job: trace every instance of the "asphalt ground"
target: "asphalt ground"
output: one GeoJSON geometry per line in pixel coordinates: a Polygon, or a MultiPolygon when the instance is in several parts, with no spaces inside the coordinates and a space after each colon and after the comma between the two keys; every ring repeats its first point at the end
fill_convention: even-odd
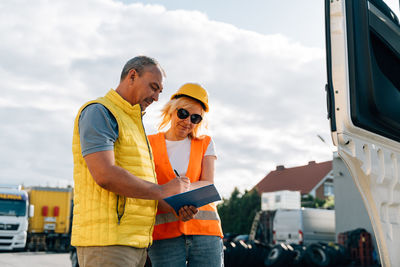
{"type": "Polygon", "coordinates": [[[35,252],[0,252],[0,266],[3,267],[71,267],[71,262],[69,257],[69,253],[57,253],[35,252]]]}

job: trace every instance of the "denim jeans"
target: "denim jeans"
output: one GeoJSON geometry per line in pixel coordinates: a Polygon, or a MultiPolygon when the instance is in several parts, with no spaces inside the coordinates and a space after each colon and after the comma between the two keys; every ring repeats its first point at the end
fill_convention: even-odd
{"type": "Polygon", "coordinates": [[[188,266],[193,267],[219,267],[223,266],[223,243],[221,238],[217,236],[195,235],[183,235],[175,238],[160,240],[155,240],[149,250],[149,256],[153,267],[184,267],[188,266]]]}

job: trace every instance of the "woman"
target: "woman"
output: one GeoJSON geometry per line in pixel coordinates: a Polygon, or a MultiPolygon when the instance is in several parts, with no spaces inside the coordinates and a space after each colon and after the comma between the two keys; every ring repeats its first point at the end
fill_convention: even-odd
{"type": "MultiPolygon", "coordinates": [[[[208,109],[208,93],[199,84],[187,83],[180,88],[171,98],[162,109],[162,119],[159,130],[169,125],[169,129],[165,132],[160,132],[155,135],[150,135],[149,140],[153,151],[158,183],[163,184],[176,177],[175,170],[182,177],[186,177],[190,179],[192,189],[214,183],[214,163],[216,159],[214,144],[210,136],[199,136],[199,129],[203,122],[203,118],[208,109]]],[[[215,203],[200,207],[194,219],[188,221],[184,221],[183,209],[179,210],[181,221],[175,216],[171,208],[164,201],[160,201],[153,235],[154,241],[152,246],[149,250],[149,254],[153,267],[165,266],[178,267],[188,265],[192,267],[201,266],[223,266],[223,255],[222,230],[215,203]]]]}

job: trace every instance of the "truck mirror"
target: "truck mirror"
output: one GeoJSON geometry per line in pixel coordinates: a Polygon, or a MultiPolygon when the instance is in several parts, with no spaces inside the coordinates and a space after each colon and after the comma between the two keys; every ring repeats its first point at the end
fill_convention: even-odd
{"type": "Polygon", "coordinates": [[[34,205],[29,205],[29,217],[33,217],[34,215],[34,205]]]}

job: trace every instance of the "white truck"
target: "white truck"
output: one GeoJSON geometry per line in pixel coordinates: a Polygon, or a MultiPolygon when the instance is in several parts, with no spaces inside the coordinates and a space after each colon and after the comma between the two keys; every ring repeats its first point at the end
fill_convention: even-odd
{"type": "Polygon", "coordinates": [[[400,168],[399,164],[400,156],[400,26],[398,17],[399,9],[399,1],[364,0],[325,0],[327,76],[327,83],[326,88],[327,94],[328,112],[333,142],[338,148],[338,153],[348,168],[361,195],[369,215],[378,247],[381,264],[385,266],[400,266],[400,168]]]}
{"type": "Polygon", "coordinates": [[[273,222],[273,243],[277,244],[282,243],[291,244],[308,245],[313,243],[324,242],[326,243],[335,241],[335,211],[333,210],[306,208],[299,209],[280,209],[276,210],[273,222]]]}
{"type": "Polygon", "coordinates": [[[32,205],[29,205],[28,193],[20,188],[22,186],[0,185],[0,250],[23,250],[25,247],[27,238],[28,222],[29,217],[33,216],[34,209],[32,205]]]}

